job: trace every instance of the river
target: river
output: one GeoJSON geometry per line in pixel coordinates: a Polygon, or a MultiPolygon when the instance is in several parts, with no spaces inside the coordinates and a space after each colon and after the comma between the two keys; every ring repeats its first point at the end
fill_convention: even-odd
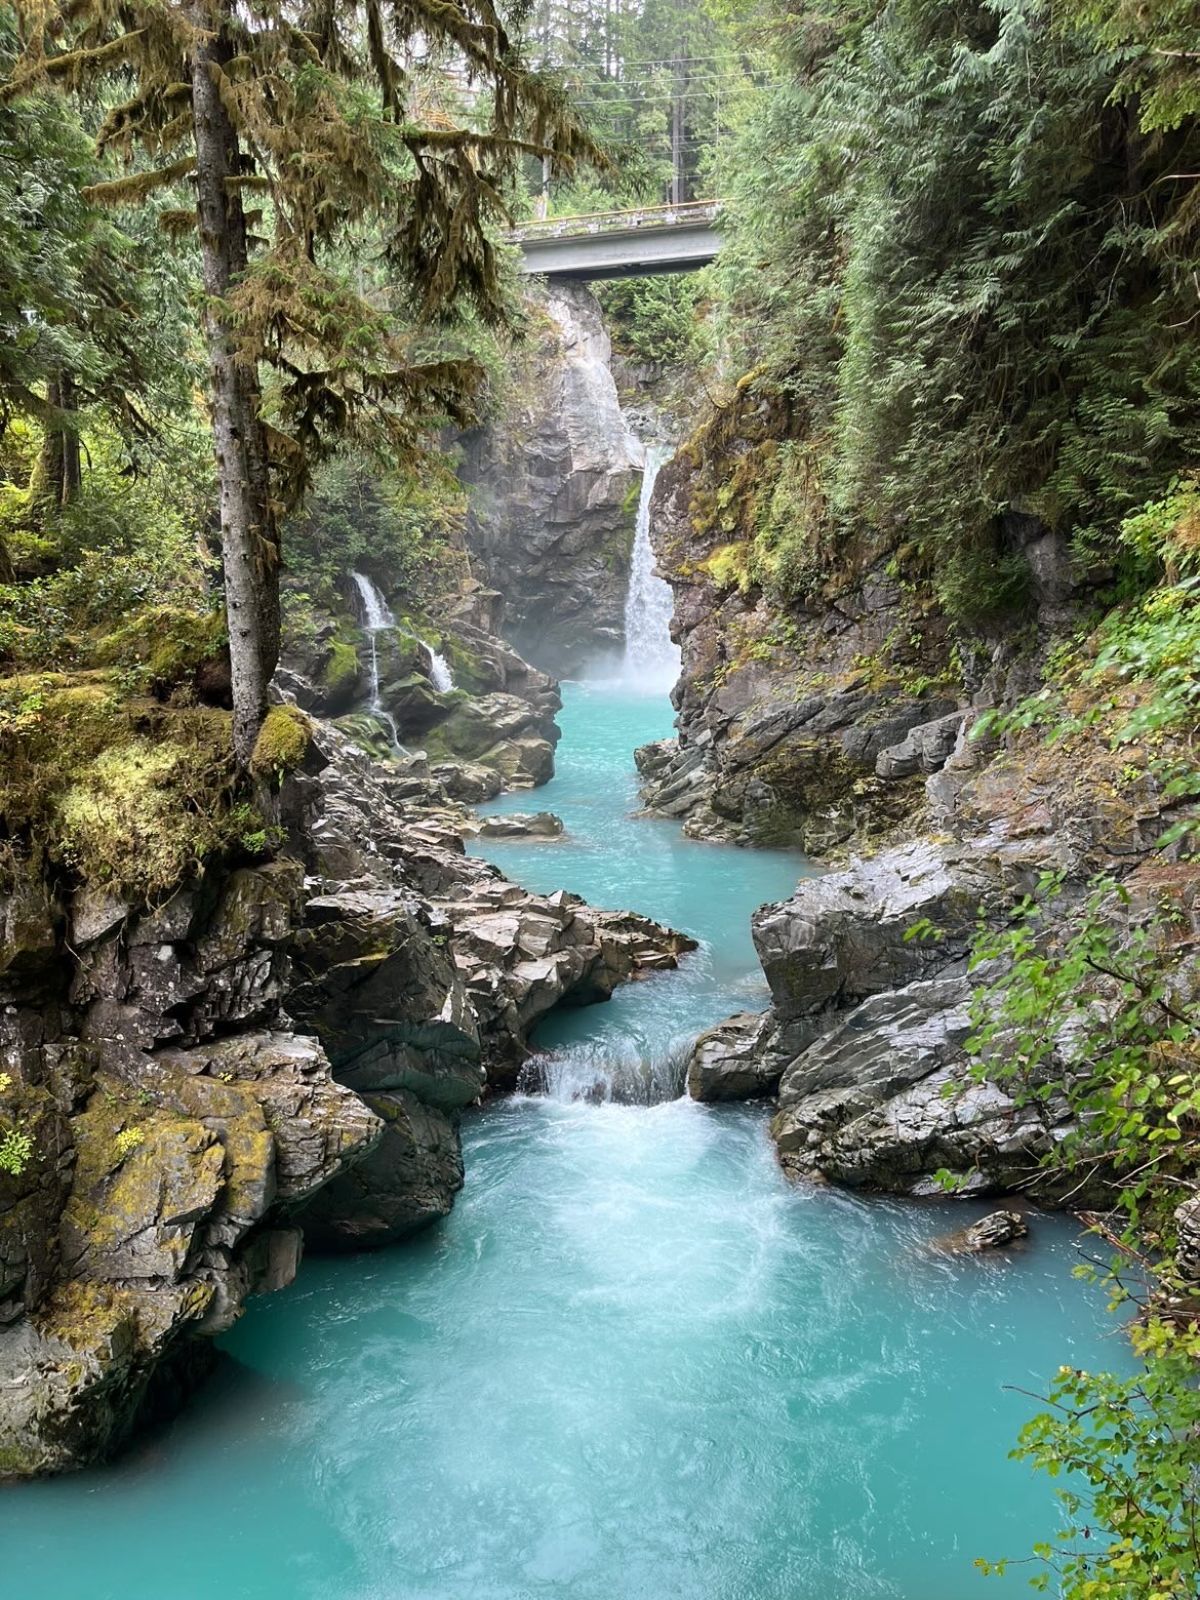
{"type": "Polygon", "coordinates": [[[1072,1278],[1073,1230],[1065,1220],[1035,1218],[1030,1245],[1011,1261],[947,1259],[929,1241],[980,1209],[893,1203],[786,1184],[773,1161],[761,1109],[569,1098],[611,1062],[677,1060],[676,1040],[733,1008],[765,1004],[747,932],[751,906],[788,890],[804,864],[794,857],[684,841],[674,824],[634,818],[633,745],[669,729],[667,702],[599,685],[568,687],[559,775],[536,799],[565,817],[565,841],[486,847],[507,870],[540,888],[560,885],[672,920],[704,941],[680,971],[626,988],[610,1004],[565,1013],[540,1038],[559,1053],[554,1095],[512,1099],[464,1118],[467,1186],[451,1218],[411,1246],[355,1258],[307,1261],[291,1290],[256,1302],[224,1343],[226,1366],[179,1420],[108,1469],[0,1494],[0,1595],[10,1600],[714,1600],[962,1600],[999,1591],[972,1570],[975,1556],[1021,1555],[1057,1525],[1049,1486],[1005,1457],[1032,1403],[1006,1386],[1039,1389],[1062,1361],[1091,1366],[1123,1357],[1100,1303],[1072,1278]]]}

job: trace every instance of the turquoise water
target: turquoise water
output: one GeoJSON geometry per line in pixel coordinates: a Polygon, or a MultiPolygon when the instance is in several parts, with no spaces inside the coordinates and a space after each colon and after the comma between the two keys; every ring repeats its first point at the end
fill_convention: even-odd
{"type": "MultiPolygon", "coordinates": [[[[872,1201],[783,1183],[756,1109],[516,1098],[465,1120],[468,1185],[448,1222],[409,1248],[348,1260],[309,1260],[292,1290],[256,1303],[225,1343],[226,1368],[180,1421],[108,1470],[0,1494],[0,1596],[54,1600],[886,1600],[959,1600],[1026,1591],[1019,1573],[1000,1584],[974,1574],[974,1556],[1020,1555],[1056,1525],[1049,1488],[1005,1455],[1031,1403],[1005,1385],[1038,1389],[1061,1362],[1092,1366],[1125,1358],[1099,1304],[1071,1277],[1072,1227],[1036,1218],[1031,1246],[1012,1262],[948,1259],[929,1243],[978,1209],[872,1201]]],[[[563,813],[575,837],[563,845],[490,847],[489,854],[544,888],[560,883],[672,919],[707,941],[683,971],[627,990],[614,1003],[571,1014],[544,1042],[598,1059],[605,1027],[621,1051],[663,1052],[674,1035],[762,996],[749,977],[745,916],[757,898],[786,890],[800,863],[681,841],[670,825],[630,820],[629,744],[666,728],[663,708],[594,689],[570,695],[559,779],[537,798],[563,813]]]]}
{"type": "Polygon", "coordinates": [[[750,914],[762,902],[788,896],[799,878],[814,870],[794,851],[752,851],[685,839],[678,823],[638,815],[637,777],[632,750],[672,732],[672,710],[666,697],[647,697],[614,685],[565,684],[556,778],[538,790],[505,794],[479,810],[485,814],[541,809],[556,812],[566,825],[564,838],[527,841],[476,840],[473,851],[495,862],[511,879],[543,892],[568,887],[595,905],[635,909],[700,939],[700,949],[687,957],[678,971],[623,987],[604,1005],[565,1010],[543,1023],[535,1042],[551,1051],[569,1045],[582,1073],[592,1064],[671,1063],[701,1029],[739,1010],[762,1010],[770,996],[750,938],[750,914]]]}

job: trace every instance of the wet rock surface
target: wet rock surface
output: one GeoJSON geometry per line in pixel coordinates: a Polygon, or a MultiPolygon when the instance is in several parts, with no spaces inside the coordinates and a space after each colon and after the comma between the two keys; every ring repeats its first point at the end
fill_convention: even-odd
{"type": "Polygon", "coordinates": [[[763,1018],[759,1014],[744,1013],[733,1016],[701,1034],[692,1048],[686,1071],[687,1090],[692,1099],[707,1102],[752,1099],[772,1094],[778,1082],[778,1075],[757,1044],[763,1018]]]}
{"type": "Polygon", "coordinates": [[[747,1050],[761,1077],[778,1083],[778,1107],[770,1127],[784,1168],[792,1175],[825,1178],[857,1188],[920,1196],[944,1192],[935,1174],[948,1172],[959,1195],[1022,1191],[1047,1203],[1087,1204],[1106,1178],[1097,1166],[1072,1175],[1044,1166],[1044,1159],[1075,1129],[1064,1087],[1088,1062],[1076,1060],[1071,1037],[1056,1039],[1034,1082],[990,1073],[990,1061],[1005,1062],[1009,1048],[1002,1034],[982,1061],[969,1054],[966,1042],[979,1026],[972,993],[999,969],[968,973],[966,961],[981,922],[997,928],[1048,873],[1062,880],[1055,916],[1067,927],[1097,868],[1114,869],[1124,882],[1124,898],[1111,908],[1119,926],[1135,929],[1148,906],[1177,898],[1180,925],[1194,919],[1194,881],[1150,852],[1169,801],[1146,792],[1134,806],[1120,804],[1110,769],[1118,758],[1105,748],[1094,763],[1053,761],[1037,740],[1004,751],[973,750],[959,742],[951,762],[928,780],[925,817],[930,833],[801,884],[789,900],[761,908],[752,922],[755,941],[773,1002],[747,1050]]]}
{"type": "Polygon", "coordinates": [[[522,655],[558,676],[576,675],[591,661],[621,652],[624,608],[642,454],[628,433],[610,366],[611,349],[597,303],[585,284],[562,284],[548,290],[530,353],[514,377],[502,420],[465,438],[462,477],[472,493],[468,546],[506,598],[503,632],[522,655]]]}
{"type": "Polygon", "coordinates": [[[1022,1213],[1009,1209],[1001,1209],[991,1213],[965,1228],[958,1237],[961,1241],[961,1248],[974,1253],[1005,1248],[1025,1238],[1029,1232],[1028,1224],[1022,1213]]]}

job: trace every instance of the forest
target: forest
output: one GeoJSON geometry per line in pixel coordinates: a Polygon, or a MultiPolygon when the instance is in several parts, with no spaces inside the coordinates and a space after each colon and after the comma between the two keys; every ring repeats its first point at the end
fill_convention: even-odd
{"type": "Polygon", "coordinates": [[[0,1565],[43,1594],[592,1597],[945,1600],[1027,1586],[1071,1600],[1200,1597],[1200,317],[1200,7],[1187,0],[244,0],[0,0],[0,1481],[0,1565]],[[536,275],[528,241],[610,239],[620,264],[536,275]],[[715,218],[709,260],[645,265],[700,204],[715,218]],[[195,1507],[229,1485],[243,1520],[196,1529],[195,1507]],[[102,1571],[154,1525],[148,1572],[102,1571]],[[129,1462],[164,1463],[146,1502],[129,1462]],[[289,1518],[314,1530],[283,1554],[289,1518]]]}

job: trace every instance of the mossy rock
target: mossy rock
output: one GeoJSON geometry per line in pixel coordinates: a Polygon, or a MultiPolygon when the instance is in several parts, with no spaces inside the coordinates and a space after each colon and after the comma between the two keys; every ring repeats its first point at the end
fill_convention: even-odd
{"type": "Polygon", "coordinates": [[[107,884],[132,898],[145,898],[176,886],[210,856],[237,842],[253,820],[236,802],[230,715],[204,707],[166,708],[151,700],[124,700],[105,673],[86,673],[71,678],[52,673],[0,679],[0,815],[10,836],[24,835],[54,863],[70,868],[81,880],[107,884]]]}
{"type": "Polygon", "coordinates": [[[312,745],[313,726],[309,718],[295,706],[281,705],[270,709],[258,733],[250,763],[250,771],[258,778],[277,777],[303,766],[312,745]]]}
{"type": "Polygon", "coordinates": [[[225,1153],[215,1134],[196,1118],[177,1115],[157,1108],[149,1112],[122,1099],[115,1081],[101,1079],[84,1115],[73,1120],[77,1157],[71,1194],[62,1218],[61,1237],[65,1264],[94,1278],[176,1280],[182,1275],[198,1226],[214,1209],[224,1185],[225,1153]]]}
{"type": "Polygon", "coordinates": [[[482,663],[479,656],[460,640],[452,635],[444,635],[441,648],[450,666],[457,689],[473,694],[488,692],[495,684],[495,674],[487,669],[482,663]]]}
{"type": "Polygon", "coordinates": [[[100,639],[95,646],[94,658],[98,665],[125,666],[135,664],[142,667],[156,689],[166,689],[194,678],[198,671],[223,653],[227,643],[227,632],[223,613],[218,610],[197,611],[184,607],[160,605],[138,611],[118,629],[100,639]]]}
{"type": "Polygon", "coordinates": [[[320,682],[331,701],[340,701],[352,694],[359,676],[360,666],[356,646],[343,637],[339,636],[329,641],[327,658],[321,671],[320,682]]]}

